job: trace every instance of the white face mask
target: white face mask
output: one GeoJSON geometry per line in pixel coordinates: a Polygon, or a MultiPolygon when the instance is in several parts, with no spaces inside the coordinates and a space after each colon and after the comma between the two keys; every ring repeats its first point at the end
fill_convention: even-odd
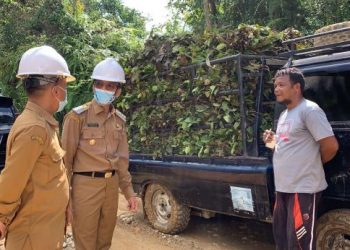
{"type": "Polygon", "coordinates": [[[96,88],[94,90],[94,98],[97,102],[98,104],[103,105],[111,104],[115,99],[115,91],[109,91],[96,88]]]}
{"type": "Polygon", "coordinates": [[[64,108],[68,102],[67,97],[67,90],[66,90],[59,86],[56,87],[58,87],[64,91],[65,93],[65,99],[62,101],[60,101],[56,96],[56,98],[59,102],[59,106],[56,112],[61,112],[64,108]]]}

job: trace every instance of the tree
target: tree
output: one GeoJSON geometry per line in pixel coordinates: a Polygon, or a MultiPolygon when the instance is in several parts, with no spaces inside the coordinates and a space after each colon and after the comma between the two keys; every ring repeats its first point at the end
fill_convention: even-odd
{"type": "Polygon", "coordinates": [[[0,85],[2,94],[10,96],[15,99],[16,106],[22,109],[26,99],[19,81],[15,78],[20,58],[24,51],[31,47],[46,44],[51,45],[61,53],[67,61],[72,74],[77,77],[77,83],[69,85],[67,110],[92,99],[90,76],[94,66],[99,61],[109,56],[120,58],[121,64],[125,64],[134,52],[142,49],[144,38],[146,34],[144,18],[137,12],[123,6],[119,0],[31,0],[25,1],[5,0],[0,2],[0,85]]]}
{"type": "Polygon", "coordinates": [[[287,0],[213,0],[169,0],[169,6],[177,12],[181,13],[186,24],[195,32],[202,32],[215,20],[216,27],[219,28],[230,26],[236,27],[241,23],[267,25],[278,30],[282,30],[288,27],[293,27],[307,33],[311,33],[316,29],[328,24],[349,20],[350,16],[350,2],[347,0],[297,0],[293,1],[287,0]],[[209,12],[214,10],[215,12],[209,12]]]}
{"type": "Polygon", "coordinates": [[[301,0],[301,5],[302,7],[308,15],[305,18],[305,30],[309,32],[324,26],[340,22],[347,21],[350,19],[350,1],[346,0],[301,0]]]}
{"type": "Polygon", "coordinates": [[[306,14],[304,9],[302,8],[300,0],[291,1],[285,0],[271,0],[267,2],[268,21],[267,19],[264,24],[268,25],[274,28],[281,30],[285,29],[289,27],[295,27],[302,30],[305,26],[305,16],[306,14]]]}
{"type": "Polygon", "coordinates": [[[211,31],[215,26],[216,16],[216,6],[214,1],[212,0],[203,0],[203,6],[205,21],[206,25],[206,29],[207,31],[211,31]]]}

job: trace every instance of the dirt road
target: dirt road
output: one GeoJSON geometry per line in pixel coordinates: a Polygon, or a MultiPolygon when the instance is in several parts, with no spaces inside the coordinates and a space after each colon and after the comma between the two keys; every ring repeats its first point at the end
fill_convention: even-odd
{"type": "Polygon", "coordinates": [[[271,225],[248,220],[239,219],[228,216],[221,216],[211,219],[200,218],[195,216],[191,217],[190,223],[188,227],[182,234],[173,236],[163,234],[151,228],[143,217],[141,203],[139,202],[140,208],[139,212],[133,216],[127,209],[127,202],[121,196],[118,217],[118,224],[115,232],[111,249],[120,250],[164,250],[170,249],[181,250],[185,249],[210,250],[250,250],[254,249],[265,250],[273,250],[274,248],[271,225]]]}
{"type": "MultiPolygon", "coordinates": [[[[169,235],[163,234],[151,228],[147,221],[143,217],[141,201],[139,199],[139,211],[135,214],[128,212],[126,200],[121,196],[119,202],[119,207],[117,225],[113,238],[111,250],[207,250],[252,250],[256,249],[263,250],[274,250],[271,225],[248,220],[240,219],[228,216],[220,216],[210,219],[206,219],[192,216],[188,227],[181,235],[169,235]]],[[[74,250],[74,244],[70,233],[66,241],[64,250],[74,250]]],[[[4,250],[3,241],[0,241],[0,250],[4,250]]]]}

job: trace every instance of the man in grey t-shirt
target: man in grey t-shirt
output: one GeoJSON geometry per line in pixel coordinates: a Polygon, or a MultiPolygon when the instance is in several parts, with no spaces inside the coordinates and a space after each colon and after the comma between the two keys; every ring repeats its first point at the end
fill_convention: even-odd
{"type": "Polygon", "coordinates": [[[277,249],[315,249],[314,239],[314,232],[315,216],[319,199],[322,191],[327,187],[323,165],[334,157],[338,149],[338,144],[335,138],[331,127],[322,109],[314,102],[304,99],[303,94],[305,83],[304,77],[299,69],[295,68],[289,68],[278,71],[275,76],[274,91],[277,101],[286,105],[287,109],[281,113],[278,122],[276,134],[270,130],[265,131],[263,137],[265,143],[269,143],[274,142],[274,153],[273,160],[276,194],[276,200],[273,215],[273,227],[275,240],[277,249]]]}

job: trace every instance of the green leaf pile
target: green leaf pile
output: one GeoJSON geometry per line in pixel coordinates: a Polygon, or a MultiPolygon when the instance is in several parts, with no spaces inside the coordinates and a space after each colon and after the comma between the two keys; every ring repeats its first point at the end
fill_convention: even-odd
{"type": "MultiPolygon", "coordinates": [[[[236,29],[213,34],[172,36],[152,36],[147,40],[144,50],[133,58],[128,69],[128,81],[124,90],[124,96],[117,104],[127,115],[131,151],[135,153],[149,154],[155,157],[173,155],[188,155],[202,157],[228,157],[242,154],[241,118],[239,96],[237,91],[239,87],[236,71],[236,62],[232,60],[219,64],[211,65],[211,60],[240,53],[274,55],[286,49],[282,47],[282,37],[287,38],[288,34],[275,32],[269,28],[256,25],[241,25],[236,29]],[[200,67],[193,68],[185,66],[202,63],[200,67]]],[[[245,75],[244,82],[244,89],[246,106],[248,147],[253,140],[253,126],[256,115],[255,106],[258,77],[256,73],[261,71],[259,60],[242,60],[242,68],[245,75]]],[[[271,73],[265,73],[265,85],[263,101],[265,105],[261,114],[260,129],[272,127],[273,101],[271,78],[271,73]]]]}

